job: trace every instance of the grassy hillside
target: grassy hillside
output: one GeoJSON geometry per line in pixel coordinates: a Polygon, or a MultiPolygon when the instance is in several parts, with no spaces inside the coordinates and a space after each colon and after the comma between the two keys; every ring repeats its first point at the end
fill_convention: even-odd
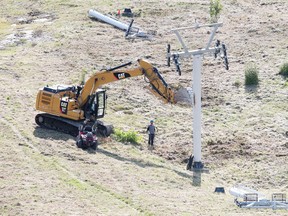
{"type": "MultiPolygon", "coordinates": [[[[147,84],[142,76],[107,84],[108,108],[104,121],[123,131],[135,130],[144,140],[138,145],[118,142],[112,137],[100,139],[99,151],[95,152],[77,149],[74,137],[37,127],[34,118],[38,111],[34,109],[37,90],[45,85],[60,84],[79,84],[83,70],[89,75],[106,67],[112,67],[140,58],[145,58],[154,65],[173,88],[192,86],[192,59],[181,60],[182,76],[177,75],[174,65],[166,66],[166,44],[171,44],[172,52],[180,51],[181,47],[171,29],[194,25],[195,19],[202,24],[209,22],[209,1],[124,1],[118,2],[65,0],[47,1],[21,0],[23,1],[1,0],[0,5],[0,94],[1,98],[0,115],[0,142],[1,148],[0,165],[0,215],[201,215],[286,215],[288,210],[256,209],[240,209],[233,203],[234,197],[227,192],[235,184],[242,183],[258,190],[270,199],[273,192],[282,192],[288,194],[288,138],[286,134],[288,130],[288,80],[279,74],[280,66],[287,62],[288,38],[288,2],[284,0],[264,0],[258,1],[232,0],[222,1],[223,9],[219,21],[224,23],[215,37],[227,45],[230,70],[226,71],[220,60],[208,55],[203,59],[202,79],[202,157],[207,171],[202,173],[187,171],[185,162],[192,152],[192,107],[186,104],[168,105],[161,102],[146,89],[147,84]],[[86,12],[92,8],[102,13],[114,16],[118,9],[128,8],[141,16],[135,18],[134,24],[148,31],[157,32],[152,41],[137,39],[133,41],[125,40],[123,32],[109,25],[89,19],[86,12]],[[158,128],[155,151],[147,150],[147,136],[145,129],[150,119],[154,119],[158,128]],[[259,84],[255,86],[245,86],[245,67],[254,64],[259,71],[259,84]],[[215,194],[214,189],[219,186],[225,187],[226,194],[215,194]]],[[[204,45],[209,35],[209,29],[182,32],[183,38],[189,45],[189,49],[196,49],[204,45]]],[[[121,21],[129,23],[130,18],[120,17],[121,21]]]]}

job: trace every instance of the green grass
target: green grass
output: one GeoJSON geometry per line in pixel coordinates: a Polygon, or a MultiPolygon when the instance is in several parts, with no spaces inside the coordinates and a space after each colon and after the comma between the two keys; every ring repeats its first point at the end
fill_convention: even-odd
{"type": "Polygon", "coordinates": [[[285,63],[281,65],[279,74],[284,76],[287,77],[288,77],[288,62],[286,63],[285,63]]]}
{"type": "Polygon", "coordinates": [[[7,46],[6,46],[4,50],[1,50],[0,55],[0,57],[4,57],[11,56],[17,53],[17,50],[15,46],[13,47],[9,45],[7,46]]]}
{"type": "Polygon", "coordinates": [[[3,35],[7,35],[5,34],[10,33],[12,28],[11,29],[11,24],[6,21],[5,19],[1,18],[0,19],[0,36],[3,35]]]}
{"type": "Polygon", "coordinates": [[[114,135],[117,141],[126,143],[127,142],[133,143],[135,144],[139,144],[142,140],[143,138],[136,132],[132,130],[126,131],[126,132],[121,130],[121,129],[116,128],[114,131],[114,135]]]}
{"type": "Polygon", "coordinates": [[[258,72],[259,74],[258,68],[254,65],[250,65],[246,67],[245,72],[245,85],[247,86],[254,85],[258,85],[259,83],[258,72]]]}
{"type": "Polygon", "coordinates": [[[234,83],[233,85],[238,88],[242,85],[241,84],[240,80],[237,79],[234,83]]]}
{"type": "Polygon", "coordinates": [[[83,184],[82,182],[77,179],[73,178],[69,179],[65,179],[65,182],[69,185],[74,187],[80,190],[85,190],[87,189],[87,185],[83,184]]]}
{"type": "Polygon", "coordinates": [[[81,83],[83,86],[85,82],[86,73],[87,75],[88,71],[87,69],[82,69],[82,71],[80,75],[80,79],[78,83],[81,83]]]}

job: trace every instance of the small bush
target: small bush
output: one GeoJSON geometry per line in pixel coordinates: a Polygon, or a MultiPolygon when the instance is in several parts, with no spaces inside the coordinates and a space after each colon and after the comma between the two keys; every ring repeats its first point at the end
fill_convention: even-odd
{"type": "Polygon", "coordinates": [[[221,0],[210,0],[210,7],[209,9],[211,22],[214,23],[212,22],[217,22],[220,16],[220,12],[221,12],[223,7],[220,1],[221,0]]]}
{"type": "Polygon", "coordinates": [[[241,86],[241,82],[238,80],[236,80],[234,84],[235,88],[236,86],[237,88],[241,86]]]}
{"type": "Polygon", "coordinates": [[[137,144],[137,143],[141,142],[142,138],[137,132],[130,130],[126,132],[116,128],[115,130],[114,128],[114,134],[116,138],[117,141],[122,142],[128,142],[137,144]]]}
{"type": "Polygon", "coordinates": [[[259,81],[258,74],[258,68],[257,70],[256,66],[251,65],[249,66],[245,69],[245,85],[258,85],[259,81]]]}
{"type": "Polygon", "coordinates": [[[80,76],[80,84],[83,85],[84,85],[85,81],[85,77],[88,72],[87,69],[83,69],[80,76]]]}
{"type": "Polygon", "coordinates": [[[288,75],[288,63],[285,63],[281,65],[279,74],[280,74],[287,77],[288,75]]]}

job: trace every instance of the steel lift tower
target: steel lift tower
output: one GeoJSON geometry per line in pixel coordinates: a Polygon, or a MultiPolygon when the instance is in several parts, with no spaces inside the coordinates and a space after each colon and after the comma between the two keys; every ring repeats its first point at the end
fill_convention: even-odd
{"type": "Polygon", "coordinates": [[[210,47],[217,30],[217,29],[223,25],[222,23],[217,23],[200,25],[197,22],[194,26],[174,29],[170,30],[176,34],[178,40],[183,48],[182,52],[171,53],[170,50],[171,49],[170,44],[168,44],[167,51],[167,63],[169,67],[170,65],[171,57],[174,62],[176,67],[177,72],[181,75],[180,64],[178,58],[193,58],[193,68],[192,75],[193,81],[192,86],[193,92],[192,96],[193,116],[193,155],[192,162],[190,157],[191,166],[195,169],[201,169],[205,166],[201,161],[201,71],[203,55],[207,53],[214,53],[215,58],[219,55],[223,59],[226,70],[229,70],[226,48],[224,43],[220,44],[218,39],[214,47],[210,47]],[[192,29],[196,30],[205,27],[210,27],[211,31],[208,42],[204,48],[189,51],[182,38],[179,31],[183,30],[192,29]]]}

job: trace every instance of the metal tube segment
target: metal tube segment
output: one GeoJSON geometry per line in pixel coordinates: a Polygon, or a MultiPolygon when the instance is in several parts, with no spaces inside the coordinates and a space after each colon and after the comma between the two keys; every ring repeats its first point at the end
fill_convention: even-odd
{"type": "Polygon", "coordinates": [[[223,26],[223,23],[214,23],[210,24],[206,24],[202,25],[197,24],[194,26],[189,27],[185,27],[173,29],[171,31],[175,32],[174,31],[189,29],[197,29],[201,27],[212,27],[216,26],[219,27],[223,26]]]}
{"type": "Polygon", "coordinates": [[[193,111],[193,144],[194,163],[201,163],[201,75],[202,59],[202,55],[194,55],[193,60],[193,76],[192,74],[193,82],[193,111]]]}
{"type": "Polygon", "coordinates": [[[189,52],[187,47],[186,46],[179,33],[176,29],[174,32],[176,35],[180,43],[183,48],[186,55],[189,56],[189,52]]]}

